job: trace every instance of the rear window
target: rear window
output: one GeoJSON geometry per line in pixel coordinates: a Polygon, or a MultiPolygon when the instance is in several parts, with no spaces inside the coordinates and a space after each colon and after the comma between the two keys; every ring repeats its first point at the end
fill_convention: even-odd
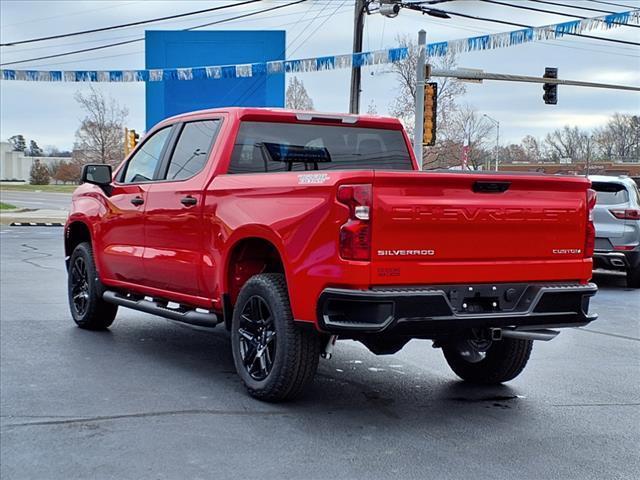
{"type": "Polygon", "coordinates": [[[593,182],[591,188],[597,192],[597,204],[608,205],[626,203],[629,201],[629,195],[624,185],[617,183],[597,182],[593,182]]]}
{"type": "Polygon", "coordinates": [[[353,127],[257,122],[242,122],[233,151],[228,173],[255,173],[316,170],[361,169],[378,169],[413,170],[410,156],[401,130],[387,130],[353,127]]]}

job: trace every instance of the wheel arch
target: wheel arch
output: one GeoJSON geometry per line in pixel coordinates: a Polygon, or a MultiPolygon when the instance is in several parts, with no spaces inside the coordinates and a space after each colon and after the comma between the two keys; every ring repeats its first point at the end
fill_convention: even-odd
{"type": "Polygon", "coordinates": [[[69,259],[77,245],[83,242],[92,243],[92,234],[91,229],[87,223],[80,219],[73,219],[68,222],[65,228],[64,242],[65,254],[65,261],[68,267],[69,259]]]}
{"type": "Polygon", "coordinates": [[[285,262],[282,252],[275,240],[266,236],[253,234],[236,239],[230,247],[224,263],[223,278],[223,302],[225,323],[229,329],[233,309],[241,289],[248,279],[259,273],[281,273],[287,278],[285,262]]]}

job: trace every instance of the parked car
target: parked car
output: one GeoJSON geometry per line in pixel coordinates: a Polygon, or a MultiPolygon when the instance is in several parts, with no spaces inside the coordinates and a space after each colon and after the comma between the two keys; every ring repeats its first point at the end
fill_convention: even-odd
{"type": "Polygon", "coordinates": [[[521,373],[529,358],[533,340],[550,340],[559,332],[549,329],[587,325],[597,317],[588,311],[590,297],[597,292],[591,279],[594,230],[589,214],[596,201],[587,178],[520,174],[419,171],[407,135],[398,120],[371,116],[336,115],[269,109],[231,109],[200,111],[171,118],[154,127],[112,175],[109,165],[90,165],[83,168],[83,184],[76,190],[65,232],[69,300],[72,317],[81,328],[104,329],[112,325],[119,305],[209,328],[221,324],[228,328],[236,370],[251,395],[269,402],[290,399],[300,394],[315,374],[320,355],[329,358],[337,338],[359,340],[376,354],[395,354],[411,339],[432,339],[456,374],[467,381],[490,384],[509,381],[521,373]]]}
{"type": "Polygon", "coordinates": [[[596,230],[596,235],[594,259],[594,268],[626,272],[628,286],[634,288],[640,288],[640,192],[635,182],[629,177],[598,176],[594,175],[589,177],[592,182],[592,187],[597,193],[596,205],[593,212],[593,217],[596,230]]]}

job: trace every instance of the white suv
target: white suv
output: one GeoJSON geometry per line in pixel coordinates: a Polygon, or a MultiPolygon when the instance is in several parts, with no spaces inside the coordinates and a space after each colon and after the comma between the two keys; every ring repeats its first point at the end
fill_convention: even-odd
{"type": "Polygon", "coordinates": [[[600,176],[595,175],[588,178],[592,181],[592,187],[597,193],[597,202],[593,213],[596,230],[596,236],[594,260],[594,268],[627,272],[627,283],[629,287],[640,288],[640,193],[637,186],[633,180],[627,177],[600,176]]]}

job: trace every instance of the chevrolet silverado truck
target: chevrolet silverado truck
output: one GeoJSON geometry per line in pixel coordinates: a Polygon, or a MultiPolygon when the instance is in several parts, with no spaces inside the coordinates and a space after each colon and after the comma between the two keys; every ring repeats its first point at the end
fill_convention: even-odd
{"type": "Polygon", "coordinates": [[[583,326],[597,318],[587,310],[597,287],[590,282],[595,233],[591,215],[596,200],[587,178],[489,172],[419,171],[407,134],[398,120],[373,116],[334,115],[273,109],[233,108],[195,112],[170,118],[155,126],[113,174],[109,165],[86,165],[82,173],[83,184],[75,191],[64,235],[70,311],[79,328],[104,329],[110,326],[122,306],[205,328],[222,324],[228,329],[235,366],[250,395],[269,402],[296,398],[313,379],[320,357],[330,357],[337,338],[360,341],[375,354],[393,354],[412,339],[432,339],[456,374],[466,381],[484,384],[506,382],[517,376],[527,364],[534,340],[549,340],[559,333],[554,328],[583,326]]]}

